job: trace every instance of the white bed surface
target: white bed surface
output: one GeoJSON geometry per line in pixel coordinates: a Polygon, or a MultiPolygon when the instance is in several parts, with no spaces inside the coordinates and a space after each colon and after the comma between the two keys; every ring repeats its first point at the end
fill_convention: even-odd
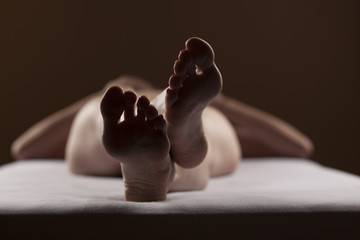
{"type": "Polygon", "coordinates": [[[0,168],[0,214],[32,214],[106,213],[145,214],[203,214],[275,212],[360,212],[360,177],[358,176],[324,167],[309,160],[289,158],[261,158],[257,159],[246,159],[239,165],[237,170],[231,175],[211,179],[206,189],[202,191],[182,192],[169,193],[167,201],[163,202],[137,203],[124,201],[122,178],[116,178],[77,176],[69,173],[64,161],[48,160],[31,160],[21,161],[5,165],[0,168]]]}

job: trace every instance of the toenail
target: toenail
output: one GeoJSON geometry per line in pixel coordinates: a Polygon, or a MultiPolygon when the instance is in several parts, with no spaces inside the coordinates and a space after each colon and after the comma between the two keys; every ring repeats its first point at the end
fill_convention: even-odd
{"type": "Polygon", "coordinates": [[[186,49],[182,49],[181,51],[180,49],[180,53],[184,51],[186,49]]]}

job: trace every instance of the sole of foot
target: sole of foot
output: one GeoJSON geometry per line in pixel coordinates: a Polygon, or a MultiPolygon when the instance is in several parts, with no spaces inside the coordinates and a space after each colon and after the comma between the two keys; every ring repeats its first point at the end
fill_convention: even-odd
{"type": "Polygon", "coordinates": [[[222,77],[220,72],[214,63],[215,57],[212,47],[202,39],[193,37],[186,41],[185,45],[185,49],[180,52],[178,58],[174,64],[174,73],[169,80],[169,85],[166,95],[166,103],[165,116],[167,123],[167,130],[171,145],[171,155],[173,160],[180,166],[186,168],[191,168],[200,164],[206,156],[207,150],[207,143],[204,135],[201,116],[203,111],[219,93],[222,88],[222,77]]]}
{"type": "Polygon", "coordinates": [[[131,91],[124,92],[120,87],[110,87],[103,96],[101,103],[101,111],[104,123],[103,142],[104,147],[109,154],[120,162],[125,186],[125,198],[129,201],[158,201],[165,200],[169,183],[173,177],[173,164],[169,155],[170,144],[166,132],[166,124],[162,115],[159,115],[155,107],[151,105],[149,99],[143,96],[138,99],[135,93],[131,91]],[[135,115],[135,102],[137,107],[135,115]]]}

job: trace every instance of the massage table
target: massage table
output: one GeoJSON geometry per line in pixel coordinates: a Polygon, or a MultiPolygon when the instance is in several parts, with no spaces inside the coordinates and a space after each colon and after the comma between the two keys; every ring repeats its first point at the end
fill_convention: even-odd
{"type": "Polygon", "coordinates": [[[0,239],[62,239],[103,239],[127,237],[141,239],[360,239],[360,177],[355,175],[325,167],[310,160],[295,158],[249,158],[243,160],[233,174],[214,178],[210,180],[205,190],[199,191],[169,193],[166,201],[141,203],[124,201],[124,190],[121,178],[109,177],[80,176],[71,174],[63,160],[48,159],[19,161],[0,166],[0,239]]]}

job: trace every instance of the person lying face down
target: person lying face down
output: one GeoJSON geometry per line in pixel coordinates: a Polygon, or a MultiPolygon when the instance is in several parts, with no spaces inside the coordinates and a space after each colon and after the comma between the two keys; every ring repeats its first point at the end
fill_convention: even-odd
{"type": "Polygon", "coordinates": [[[133,77],[125,76],[108,84],[106,89],[48,117],[27,131],[14,142],[12,151],[15,158],[43,157],[54,156],[65,157],[71,172],[75,174],[113,176],[122,175],[125,187],[125,199],[129,201],[164,201],[169,191],[187,191],[204,189],[210,177],[228,174],[235,170],[242,156],[286,156],[307,157],[314,150],[311,141],[306,137],[288,124],[268,114],[220,94],[223,82],[222,76],[215,63],[215,56],[212,47],[202,39],[194,37],[187,40],[174,65],[174,74],[170,76],[168,87],[162,91],[155,89],[148,83],[133,77]]]}

